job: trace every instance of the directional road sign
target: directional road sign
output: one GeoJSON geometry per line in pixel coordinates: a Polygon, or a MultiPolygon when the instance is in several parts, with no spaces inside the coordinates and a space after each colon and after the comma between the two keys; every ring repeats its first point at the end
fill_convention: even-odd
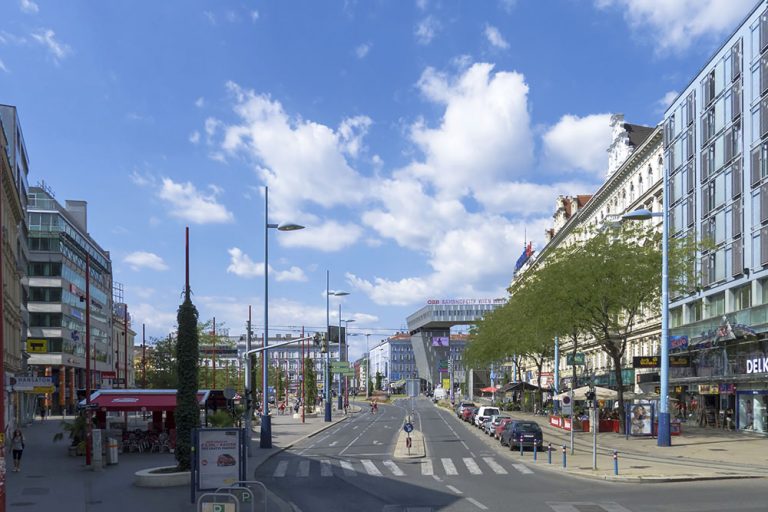
{"type": "Polygon", "coordinates": [[[409,433],[413,431],[413,424],[409,422],[408,422],[404,424],[403,430],[407,433],[409,433]]]}

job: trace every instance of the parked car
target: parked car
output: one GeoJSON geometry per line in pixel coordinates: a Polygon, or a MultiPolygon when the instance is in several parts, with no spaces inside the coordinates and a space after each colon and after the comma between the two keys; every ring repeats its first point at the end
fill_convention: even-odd
{"type": "Polygon", "coordinates": [[[462,414],[464,410],[463,409],[476,407],[476,405],[472,402],[465,401],[461,401],[458,405],[456,410],[457,416],[457,417],[462,418],[462,414]]]}
{"type": "Polygon", "coordinates": [[[474,421],[475,426],[481,427],[483,422],[488,419],[492,416],[501,414],[497,407],[482,406],[484,407],[480,407],[474,421]]]}
{"type": "Polygon", "coordinates": [[[493,436],[495,435],[495,431],[501,420],[506,418],[511,419],[509,416],[501,415],[492,416],[489,426],[485,430],[487,435],[493,436]]]}
{"type": "Polygon", "coordinates": [[[513,421],[512,418],[508,417],[502,417],[501,421],[499,423],[495,428],[495,430],[494,435],[495,439],[501,439],[501,435],[504,429],[509,422],[513,421]]]}
{"type": "Polygon", "coordinates": [[[474,424],[476,416],[479,410],[478,406],[473,408],[469,409],[469,414],[466,419],[469,423],[474,424]]]}
{"type": "Polygon", "coordinates": [[[511,450],[519,448],[521,441],[524,448],[536,446],[541,447],[543,440],[543,434],[541,428],[536,422],[526,421],[519,421],[515,420],[508,423],[501,435],[501,442],[502,446],[509,445],[511,450]]]}

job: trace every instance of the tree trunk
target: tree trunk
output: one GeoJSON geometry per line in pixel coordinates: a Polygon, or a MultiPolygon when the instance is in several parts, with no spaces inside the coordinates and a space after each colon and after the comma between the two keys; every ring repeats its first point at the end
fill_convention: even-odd
{"type": "Polygon", "coordinates": [[[619,415],[619,423],[620,433],[625,433],[626,421],[626,414],[623,396],[623,379],[621,361],[621,357],[617,355],[612,356],[614,364],[614,372],[616,379],[618,391],[619,415]]]}

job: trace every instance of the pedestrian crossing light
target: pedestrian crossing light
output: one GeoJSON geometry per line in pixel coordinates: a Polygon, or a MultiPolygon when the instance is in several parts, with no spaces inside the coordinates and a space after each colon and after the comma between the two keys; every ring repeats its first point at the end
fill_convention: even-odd
{"type": "Polygon", "coordinates": [[[315,346],[319,346],[322,340],[322,336],[321,333],[317,332],[315,332],[313,336],[313,343],[315,346]]]}
{"type": "Polygon", "coordinates": [[[329,344],[327,335],[323,334],[325,335],[322,335],[321,344],[321,353],[328,353],[329,349],[329,344]]]}

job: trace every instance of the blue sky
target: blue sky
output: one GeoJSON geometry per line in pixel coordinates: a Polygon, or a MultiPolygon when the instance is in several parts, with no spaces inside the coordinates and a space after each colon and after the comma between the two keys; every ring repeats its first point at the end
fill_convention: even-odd
{"type": "MultiPolygon", "coordinates": [[[[263,329],[264,185],[269,185],[270,222],[292,221],[308,227],[295,233],[270,230],[270,332],[323,329],[326,313],[326,270],[330,270],[331,289],[351,292],[347,297],[331,300],[331,322],[336,324],[339,299],[352,333],[370,333],[372,342],[405,327],[405,318],[432,299],[503,297],[526,238],[540,248],[558,194],[592,193],[604,179],[610,135],[608,115],[621,111],[629,123],[656,125],[667,105],[755,4],[755,0],[731,0],[245,1],[85,1],[3,0],[0,4],[0,102],[18,106],[31,163],[30,185],[44,180],[60,199],[88,200],[90,234],[112,254],[115,281],[122,283],[136,329],[146,324],[148,336],[163,336],[173,328],[184,277],[184,226],[190,226],[192,290],[202,319],[215,317],[239,335],[252,303],[257,333],[263,329]]],[[[352,356],[362,353],[365,337],[352,338],[352,356]]]]}

